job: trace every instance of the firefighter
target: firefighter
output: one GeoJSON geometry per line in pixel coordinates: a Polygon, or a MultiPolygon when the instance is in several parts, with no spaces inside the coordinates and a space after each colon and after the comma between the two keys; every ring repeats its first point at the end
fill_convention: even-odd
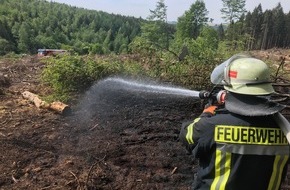
{"type": "Polygon", "coordinates": [[[198,161],[198,167],[193,184],[193,190],[273,190],[279,189],[287,171],[287,164],[289,156],[289,148],[287,139],[273,118],[273,116],[281,111],[285,106],[272,102],[269,98],[274,91],[270,81],[270,72],[268,67],[263,61],[244,55],[236,55],[229,59],[214,70],[211,77],[218,71],[222,71],[222,82],[223,86],[226,91],[224,106],[216,104],[206,106],[201,115],[192,122],[183,124],[180,133],[180,140],[186,148],[198,161]]]}

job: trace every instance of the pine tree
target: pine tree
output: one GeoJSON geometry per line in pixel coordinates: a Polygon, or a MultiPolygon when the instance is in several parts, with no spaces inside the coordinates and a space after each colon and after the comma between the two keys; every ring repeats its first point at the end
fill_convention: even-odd
{"type": "Polygon", "coordinates": [[[286,32],[286,37],[285,35],[284,45],[282,46],[286,47],[290,47],[290,12],[289,10],[288,14],[285,15],[286,27],[285,26],[286,32]]]}
{"type": "Polygon", "coordinates": [[[251,44],[250,45],[250,49],[260,49],[261,47],[261,40],[260,35],[261,37],[261,32],[263,17],[263,13],[261,4],[259,4],[253,11],[253,13],[251,15],[251,19],[249,20],[250,24],[251,31],[250,35],[252,38],[253,39],[251,44]]]}
{"type": "Polygon", "coordinates": [[[285,24],[286,26],[285,18],[284,14],[283,9],[280,3],[278,3],[277,8],[276,6],[273,10],[273,17],[274,21],[273,30],[273,42],[275,47],[283,47],[284,39],[286,35],[285,24]]]}
{"type": "Polygon", "coordinates": [[[223,9],[222,7],[221,12],[224,16],[222,17],[226,22],[231,23],[239,19],[241,15],[245,13],[246,12],[245,7],[245,1],[247,0],[222,0],[223,2],[223,9]]]}
{"type": "Polygon", "coordinates": [[[272,11],[268,10],[266,10],[263,17],[262,30],[262,40],[261,49],[267,49],[272,47],[272,39],[273,27],[272,11]]]}
{"type": "Polygon", "coordinates": [[[225,33],[224,28],[222,22],[218,27],[218,29],[217,30],[219,39],[222,40],[225,38],[225,33]]]}

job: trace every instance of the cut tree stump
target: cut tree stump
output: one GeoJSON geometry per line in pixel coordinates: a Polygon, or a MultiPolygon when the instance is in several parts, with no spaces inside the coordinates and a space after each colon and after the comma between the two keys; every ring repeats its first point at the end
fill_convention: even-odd
{"type": "Polygon", "coordinates": [[[61,102],[57,101],[58,102],[52,102],[49,107],[49,109],[54,111],[58,113],[63,115],[67,115],[71,113],[71,110],[69,106],[61,102]]]}
{"type": "Polygon", "coordinates": [[[38,108],[42,108],[54,111],[55,112],[63,115],[67,115],[71,113],[71,110],[69,106],[68,105],[58,101],[50,103],[50,104],[40,99],[38,95],[35,94],[28,91],[26,91],[22,93],[22,96],[26,99],[27,99],[31,102],[38,108]]]}

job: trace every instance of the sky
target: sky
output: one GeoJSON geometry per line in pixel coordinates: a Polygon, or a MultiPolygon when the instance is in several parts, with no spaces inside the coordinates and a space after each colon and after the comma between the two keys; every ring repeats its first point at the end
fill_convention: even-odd
{"type": "MultiPolygon", "coordinates": [[[[150,10],[155,10],[156,6],[158,0],[49,0],[56,2],[63,3],[74,6],[93,10],[104,11],[104,12],[118,14],[126,16],[133,16],[138,18],[140,17],[146,19],[150,14],[150,10]]],[[[190,6],[196,1],[194,0],[165,0],[165,4],[167,7],[167,13],[168,21],[177,21],[177,18],[183,15],[185,11],[189,10],[190,6]]],[[[289,0],[246,0],[246,10],[251,11],[260,4],[262,5],[262,10],[272,9],[276,7],[280,1],[285,14],[290,11],[290,4],[289,0]]],[[[222,7],[222,0],[204,0],[207,9],[209,13],[207,17],[214,19],[212,23],[219,24],[224,22],[220,11],[222,7]]]]}

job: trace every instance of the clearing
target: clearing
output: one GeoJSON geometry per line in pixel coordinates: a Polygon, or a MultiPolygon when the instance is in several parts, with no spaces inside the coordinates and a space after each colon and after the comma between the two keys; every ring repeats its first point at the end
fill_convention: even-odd
{"type": "MultiPolygon", "coordinates": [[[[0,190],[21,189],[119,189],[167,189],[182,190],[189,189],[193,178],[196,163],[187,153],[178,141],[179,129],[183,121],[194,118],[200,114],[202,108],[200,102],[192,98],[176,96],[159,96],[143,93],[136,93],[120,90],[115,90],[106,86],[94,88],[86,94],[85,99],[81,99],[76,106],[72,106],[73,113],[66,117],[45,109],[39,109],[23,98],[21,93],[27,90],[41,96],[49,93],[49,89],[39,83],[39,75],[45,65],[40,62],[36,56],[26,56],[20,61],[8,60],[3,59],[0,63],[0,148],[1,152],[0,159],[0,190]]],[[[285,184],[285,189],[289,189],[287,178],[285,184]]],[[[285,114],[289,119],[289,113],[286,109],[285,114]]]]}

